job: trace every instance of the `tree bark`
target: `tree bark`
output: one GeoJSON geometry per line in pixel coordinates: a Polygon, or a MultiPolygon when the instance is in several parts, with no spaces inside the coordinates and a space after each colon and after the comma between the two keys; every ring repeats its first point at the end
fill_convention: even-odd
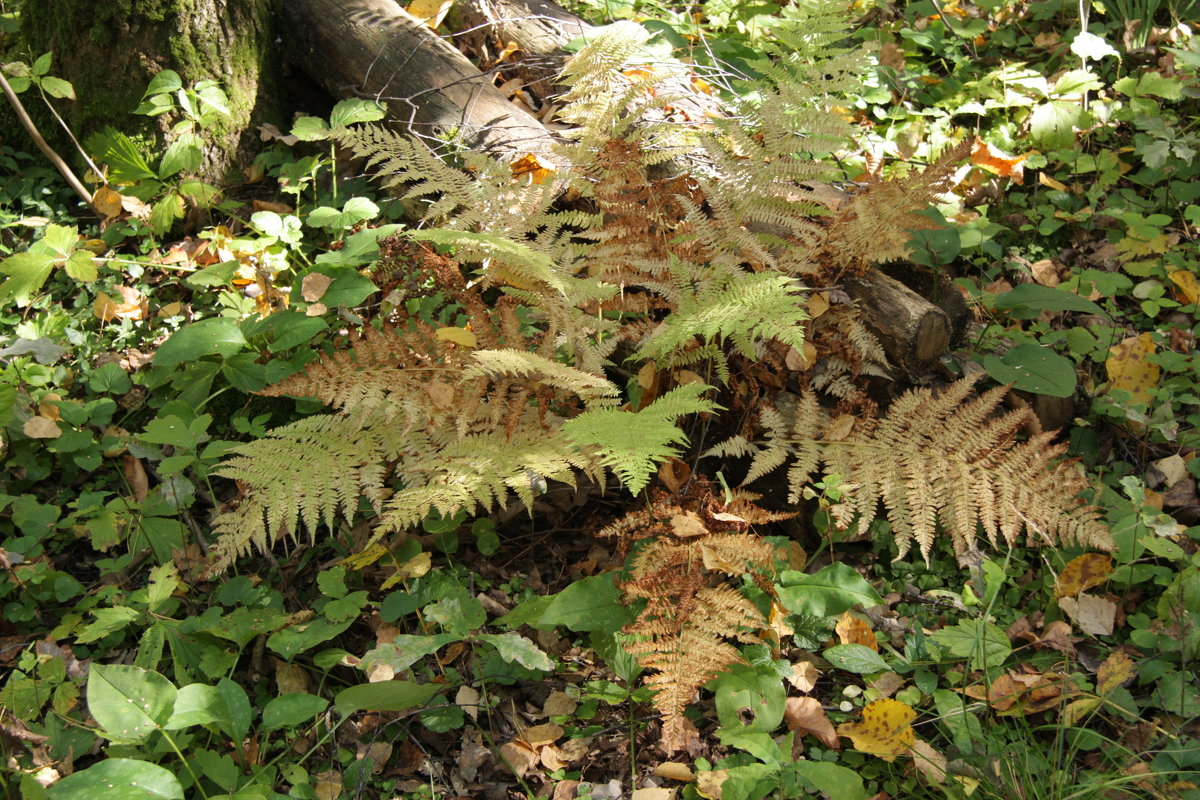
{"type": "Polygon", "coordinates": [[[261,145],[256,141],[255,128],[260,122],[280,119],[282,109],[278,60],[274,53],[275,27],[274,0],[23,0],[22,37],[35,56],[48,51],[54,54],[52,73],[73,82],[78,100],[58,104],[59,111],[80,140],[109,124],[127,134],[156,134],[159,122],[132,115],[150,79],[163,69],[175,69],[188,84],[205,79],[218,80],[229,97],[231,117],[208,135],[213,142],[204,177],[219,180],[229,168],[247,162],[261,145]]]}
{"type": "Polygon", "coordinates": [[[531,152],[552,162],[549,152],[552,136],[538,120],[509,101],[464,55],[390,0],[289,0],[284,10],[286,33],[285,46],[289,60],[321,83],[336,97],[369,97],[384,103],[395,122],[411,133],[432,142],[456,141],[467,149],[482,151],[509,160],[531,152]]]}
{"type": "Polygon", "coordinates": [[[947,350],[951,342],[952,328],[948,314],[897,280],[873,268],[865,277],[846,281],[847,292],[858,302],[863,313],[863,320],[879,338],[889,358],[905,379],[916,382],[927,376],[937,361],[947,350]]]}

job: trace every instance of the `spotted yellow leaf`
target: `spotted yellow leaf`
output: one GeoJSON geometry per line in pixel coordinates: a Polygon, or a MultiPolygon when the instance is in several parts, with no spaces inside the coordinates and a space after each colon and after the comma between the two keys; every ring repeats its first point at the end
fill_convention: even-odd
{"type": "Polygon", "coordinates": [[[857,750],[891,761],[897,756],[908,752],[916,740],[911,724],[917,713],[907,704],[891,699],[881,699],[872,702],[863,708],[862,721],[840,724],[837,730],[839,736],[850,738],[857,750]]]}
{"type": "Polygon", "coordinates": [[[1088,553],[1071,560],[1058,575],[1055,586],[1055,597],[1074,596],[1105,581],[1113,571],[1113,559],[1109,556],[1097,553],[1088,553]]]}
{"type": "Polygon", "coordinates": [[[1133,402],[1148,405],[1151,399],[1151,389],[1157,386],[1161,372],[1160,367],[1148,361],[1147,357],[1155,353],[1156,346],[1149,332],[1128,338],[1112,347],[1110,356],[1105,363],[1106,369],[1112,389],[1121,389],[1130,393],[1133,402]]]}
{"type": "Polygon", "coordinates": [[[1134,676],[1134,665],[1129,656],[1120,651],[1115,651],[1099,666],[1097,674],[1097,692],[1102,695],[1109,693],[1134,676]]]}

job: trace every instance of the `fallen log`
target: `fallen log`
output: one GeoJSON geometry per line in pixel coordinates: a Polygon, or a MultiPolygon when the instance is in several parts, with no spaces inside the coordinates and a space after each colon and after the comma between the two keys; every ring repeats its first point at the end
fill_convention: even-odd
{"type": "Polygon", "coordinates": [[[902,283],[877,269],[872,269],[864,277],[847,280],[845,286],[848,294],[857,301],[866,324],[875,333],[893,365],[903,378],[911,382],[922,382],[922,378],[927,377],[941,356],[947,352],[952,338],[952,324],[948,314],[902,283]]]}
{"type": "Polygon", "coordinates": [[[356,97],[375,98],[386,106],[394,124],[434,145],[452,139],[466,148],[484,152],[509,162],[529,152],[550,163],[556,162],[550,152],[552,135],[537,119],[515,106],[460,52],[391,0],[291,0],[284,4],[285,49],[288,59],[339,98],[356,97]]]}

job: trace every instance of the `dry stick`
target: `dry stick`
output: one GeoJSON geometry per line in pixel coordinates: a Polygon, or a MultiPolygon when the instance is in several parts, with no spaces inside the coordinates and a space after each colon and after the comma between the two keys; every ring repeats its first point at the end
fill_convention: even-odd
{"type": "Polygon", "coordinates": [[[57,153],[45,140],[42,136],[4,75],[0,71],[0,86],[22,124],[42,152],[58,170],[72,188],[85,202],[97,216],[103,217],[94,206],[92,195],[62,158],[57,153]]]}

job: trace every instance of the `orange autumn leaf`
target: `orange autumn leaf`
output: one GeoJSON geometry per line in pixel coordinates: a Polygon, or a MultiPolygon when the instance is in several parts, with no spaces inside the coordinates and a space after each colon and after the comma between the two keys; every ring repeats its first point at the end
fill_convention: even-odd
{"type": "Polygon", "coordinates": [[[1097,553],[1088,553],[1071,560],[1058,575],[1055,586],[1055,597],[1074,596],[1105,581],[1113,570],[1113,559],[1109,556],[1097,553]]]}
{"type": "Polygon", "coordinates": [[[874,651],[878,652],[879,646],[871,628],[866,622],[847,611],[842,616],[837,623],[835,630],[842,644],[859,644],[867,647],[874,651]]]}
{"type": "Polygon", "coordinates": [[[786,700],[784,719],[788,729],[802,735],[810,734],[817,738],[825,747],[835,750],[842,749],[837,733],[825,713],[819,700],[809,697],[798,698],[792,697],[786,700]]]}
{"type": "Polygon", "coordinates": [[[115,286],[114,289],[118,296],[114,297],[106,293],[101,293],[97,295],[93,303],[93,313],[96,318],[104,322],[119,318],[123,319],[140,320],[145,318],[147,310],[146,298],[136,289],[124,286],[115,286]]]}
{"type": "Polygon", "coordinates": [[[906,704],[892,699],[881,699],[872,702],[863,708],[861,722],[840,724],[837,730],[839,736],[850,738],[855,748],[862,752],[877,756],[887,761],[893,761],[895,757],[909,751],[915,741],[915,734],[910,724],[916,717],[916,711],[906,704]]]}
{"type": "Polygon", "coordinates": [[[1124,390],[1130,394],[1132,402],[1148,406],[1152,398],[1151,389],[1157,386],[1161,372],[1159,365],[1148,362],[1147,357],[1155,353],[1156,347],[1150,333],[1146,332],[1134,337],[1130,337],[1112,347],[1110,356],[1105,363],[1106,370],[1112,389],[1124,390]]]}
{"type": "Polygon", "coordinates": [[[524,180],[537,185],[543,185],[557,169],[551,164],[542,163],[535,154],[528,153],[510,163],[514,178],[524,180]]]}
{"type": "Polygon", "coordinates": [[[1012,156],[984,141],[976,138],[972,147],[971,159],[972,163],[1000,177],[1009,178],[1016,184],[1023,184],[1024,176],[1024,162],[1029,155],[1012,156]]]}

